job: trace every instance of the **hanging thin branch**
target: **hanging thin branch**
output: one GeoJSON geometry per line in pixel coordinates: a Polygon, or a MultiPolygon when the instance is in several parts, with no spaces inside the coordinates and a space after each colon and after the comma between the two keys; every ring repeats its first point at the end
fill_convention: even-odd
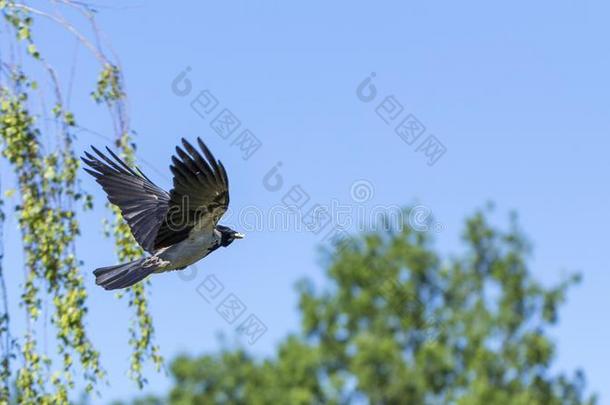
{"type": "Polygon", "coordinates": [[[0,315],[0,348],[2,353],[0,362],[0,403],[8,401],[10,394],[10,382],[11,372],[10,363],[13,350],[13,346],[10,331],[10,316],[9,314],[7,289],[4,274],[3,262],[4,258],[4,229],[5,215],[3,209],[2,190],[1,177],[0,179],[0,293],[2,305],[2,311],[0,315]]]}

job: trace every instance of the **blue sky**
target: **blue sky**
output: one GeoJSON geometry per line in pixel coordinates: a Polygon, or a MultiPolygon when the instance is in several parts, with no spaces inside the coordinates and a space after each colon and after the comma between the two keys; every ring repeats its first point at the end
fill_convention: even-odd
{"type": "MultiPolygon", "coordinates": [[[[277,205],[292,186],[300,185],[310,197],[310,204],[354,204],[351,191],[354,182],[363,181],[372,193],[364,204],[368,208],[421,203],[430,209],[439,225],[435,238],[442,253],[459,253],[463,218],[489,201],[496,202],[496,220],[505,223],[509,210],[516,210],[535,250],[531,266],[536,277],[549,286],[573,270],[583,273],[583,283],[572,290],[552,335],[558,345],[557,370],[585,369],[590,390],[601,394],[601,403],[608,403],[607,370],[610,334],[605,310],[610,304],[607,226],[610,222],[608,179],[610,57],[608,4],[601,1],[425,2],[283,2],[275,1],[185,2],[169,7],[162,1],[132,3],[126,8],[101,8],[100,23],[121,59],[130,97],[130,112],[143,170],[162,186],[169,187],[169,157],[181,137],[202,137],[230,172],[233,213],[255,206],[265,211],[277,205]],[[397,120],[388,126],[376,113],[376,107],[388,95],[404,107],[397,121],[411,113],[427,128],[420,141],[432,133],[446,147],[446,153],[431,167],[425,155],[393,133],[397,120]],[[218,109],[229,108],[242,125],[227,141],[211,130],[210,121],[194,112],[189,103],[206,89],[218,100],[218,109]],[[242,129],[249,129],[263,145],[248,161],[234,141],[242,129]],[[373,72],[377,97],[370,104],[356,96],[356,87],[373,72]],[[275,192],[264,186],[263,177],[280,161],[284,188],[275,192]],[[171,83],[188,67],[189,95],[176,96],[171,83]]],[[[219,350],[219,333],[234,341],[234,329],[196,291],[207,275],[214,274],[226,289],[223,294],[234,293],[269,329],[251,348],[243,339],[235,338],[257,355],[271,354],[276,343],[299,326],[294,283],[305,276],[324,284],[316,248],[324,237],[307,231],[262,229],[249,233],[247,239],[215,253],[198,265],[198,273],[187,280],[174,273],[153,278],[150,290],[158,342],[167,359],[181,352],[197,354],[219,350]]],[[[83,175],[83,185],[97,197],[96,210],[85,214],[79,249],[90,294],[89,326],[110,376],[110,386],[102,389],[104,401],[135,395],[134,385],[126,378],[129,356],[127,326],[131,315],[124,302],[94,285],[91,269],[115,263],[112,242],[103,238],[101,222],[106,215],[102,191],[93,181],[83,175]]],[[[57,60],[78,61],[72,104],[81,125],[111,138],[106,112],[91,103],[88,95],[96,74],[83,49],[75,53],[75,40],[43,23],[35,33],[57,60]]],[[[168,376],[149,373],[149,392],[163,393],[170,385],[168,376]]],[[[78,149],[108,143],[103,137],[85,132],[80,134],[78,149]]],[[[20,268],[17,241],[9,241],[6,268],[20,268]]],[[[21,271],[8,277],[16,300],[21,271]]],[[[239,215],[231,215],[226,222],[239,229],[239,215]]],[[[16,235],[16,223],[8,221],[6,235],[16,235]]]]}

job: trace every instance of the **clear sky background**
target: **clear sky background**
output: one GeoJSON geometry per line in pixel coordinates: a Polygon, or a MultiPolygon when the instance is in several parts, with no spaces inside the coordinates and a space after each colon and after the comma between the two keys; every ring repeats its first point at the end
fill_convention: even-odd
{"type": "MultiPolygon", "coordinates": [[[[100,23],[123,64],[141,166],[161,186],[170,188],[168,160],[180,138],[202,136],[230,173],[233,213],[254,206],[264,210],[278,205],[287,189],[298,184],[311,196],[311,204],[354,204],[349,194],[354,181],[363,180],[374,187],[366,208],[420,203],[430,208],[440,226],[435,236],[439,250],[447,254],[461,252],[460,234],[465,217],[489,201],[496,202],[495,221],[505,224],[510,210],[516,210],[535,250],[531,265],[536,278],[550,286],[571,271],[581,271],[584,282],[570,291],[558,325],[551,333],[559,347],[554,370],[585,369],[589,390],[601,394],[601,403],[610,403],[608,376],[610,329],[607,313],[610,302],[610,259],[608,255],[610,111],[610,4],[600,0],[490,2],[486,1],[433,2],[389,1],[290,2],[246,0],[229,2],[198,1],[125,3],[126,7],[100,8],[100,23]],[[446,146],[446,154],[431,168],[423,154],[401,140],[374,110],[381,100],[392,94],[404,107],[403,114],[412,113],[446,146]],[[217,135],[189,105],[199,92],[207,89],[219,100],[219,108],[229,108],[262,143],[261,149],[247,161],[237,146],[217,135]],[[371,104],[357,98],[355,89],[372,71],[378,96],[371,104]],[[284,189],[275,193],[264,188],[263,177],[280,160],[284,189]],[[190,94],[181,98],[172,91],[172,81],[189,66],[190,94]]],[[[317,249],[323,237],[303,230],[261,228],[227,249],[219,250],[198,265],[198,272],[187,279],[176,274],[153,277],[150,292],[157,340],[167,360],[182,352],[197,354],[218,351],[220,333],[260,356],[268,355],[286,334],[299,328],[294,282],[306,276],[325,286],[317,249]],[[252,347],[234,334],[235,325],[229,325],[197,292],[197,286],[212,273],[269,327],[267,333],[252,347]]],[[[97,184],[83,174],[83,186],[97,197],[95,210],[84,215],[79,249],[90,297],[88,323],[109,375],[110,386],[102,389],[103,401],[132,397],[137,391],[126,375],[129,360],[127,303],[94,285],[93,268],[116,263],[112,241],[103,238],[104,196],[97,184]]],[[[94,105],[88,96],[98,73],[82,48],[77,52],[74,38],[44,23],[34,33],[55,60],[63,60],[66,71],[76,59],[72,104],[81,125],[112,138],[106,111],[94,105]]],[[[16,303],[22,278],[15,220],[5,226],[9,241],[5,266],[13,272],[7,279],[16,303]]],[[[169,377],[150,372],[147,392],[164,393],[170,385],[169,377]]],[[[91,144],[102,146],[108,143],[103,137],[83,131],[79,136],[79,152],[91,144]]],[[[224,222],[238,229],[244,226],[235,213],[224,222]]],[[[11,180],[3,165],[3,181],[11,180]]]]}

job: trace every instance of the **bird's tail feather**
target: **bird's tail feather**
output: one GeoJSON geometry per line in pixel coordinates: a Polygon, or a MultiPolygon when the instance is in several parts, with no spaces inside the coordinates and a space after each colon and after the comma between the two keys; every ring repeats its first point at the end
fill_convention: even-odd
{"type": "Polygon", "coordinates": [[[147,258],[143,258],[138,260],[123,264],[96,269],[93,273],[96,277],[96,283],[107,290],[112,290],[126,288],[131,286],[142,280],[150,274],[155,271],[156,267],[152,266],[142,267],[147,258]]]}

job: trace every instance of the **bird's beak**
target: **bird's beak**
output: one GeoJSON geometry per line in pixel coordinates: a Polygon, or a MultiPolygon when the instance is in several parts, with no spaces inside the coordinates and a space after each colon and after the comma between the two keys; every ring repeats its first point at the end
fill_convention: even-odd
{"type": "Polygon", "coordinates": [[[237,239],[243,239],[245,238],[245,234],[240,233],[236,232],[234,235],[234,238],[237,239]]]}

